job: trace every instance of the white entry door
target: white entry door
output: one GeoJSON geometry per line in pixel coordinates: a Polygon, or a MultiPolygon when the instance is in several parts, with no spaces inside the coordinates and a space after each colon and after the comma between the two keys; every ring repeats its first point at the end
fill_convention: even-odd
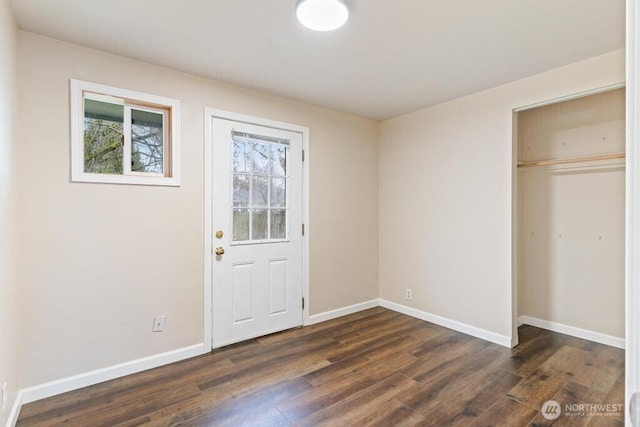
{"type": "Polygon", "coordinates": [[[218,347],[301,325],[303,318],[303,263],[302,137],[301,133],[211,117],[213,164],[213,195],[212,218],[213,242],[212,290],[213,346],[218,347]]]}

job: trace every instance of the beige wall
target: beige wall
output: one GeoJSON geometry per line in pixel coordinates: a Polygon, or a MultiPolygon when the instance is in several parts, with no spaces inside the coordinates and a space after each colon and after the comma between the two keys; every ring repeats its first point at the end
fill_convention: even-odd
{"type": "Polygon", "coordinates": [[[20,147],[20,170],[23,187],[20,199],[23,223],[20,270],[23,278],[21,331],[23,388],[126,361],[202,342],[203,233],[203,108],[212,107],[310,127],[310,307],[312,315],[377,297],[377,241],[378,123],[178,72],[20,31],[19,35],[20,147]],[[182,185],[178,188],[69,183],[69,77],[181,100],[182,185]],[[154,335],[150,330],[154,315],[167,315],[166,332],[154,335]]]}
{"type": "MultiPolygon", "coordinates": [[[[519,302],[518,315],[554,322],[624,339],[625,172],[624,159],[604,162],[520,168],[518,175],[518,298],[519,302]]],[[[522,161],[580,157],[625,152],[625,97],[624,88],[525,111],[518,113],[518,158],[522,161]]]]}
{"type": "Polygon", "coordinates": [[[17,57],[17,29],[10,6],[9,0],[1,0],[0,5],[0,174],[0,387],[6,382],[8,386],[8,406],[5,412],[0,414],[0,425],[5,425],[18,389],[17,367],[18,357],[17,340],[18,316],[17,295],[18,289],[15,265],[17,218],[16,198],[17,188],[15,157],[15,96],[17,57]]]}
{"type": "Polygon", "coordinates": [[[611,53],[395,118],[382,123],[380,145],[379,195],[380,247],[379,261],[381,298],[464,323],[507,337],[512,335],[512,241],[512,133],[513,109],[567,95],[624,81],[624,51],[620,50],[611,53]],[[411,302],[404,299],[404,288],[412,288],[414,298],[411,302]]]}

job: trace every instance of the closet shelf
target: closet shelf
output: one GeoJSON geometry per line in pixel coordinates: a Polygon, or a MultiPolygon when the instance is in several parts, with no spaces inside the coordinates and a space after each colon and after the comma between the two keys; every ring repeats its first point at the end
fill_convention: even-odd
{"type": "Polygon", "coordinates": [[[525,162],[518,162],[518,168],[522,168],[544,166],[560,165],[565,164],[580,163],[598,161],[621,159],[625,159],[625,153],[614,153],[608,154],[591,156],[571,158],[555,159],[544,160],[525,162]]]}

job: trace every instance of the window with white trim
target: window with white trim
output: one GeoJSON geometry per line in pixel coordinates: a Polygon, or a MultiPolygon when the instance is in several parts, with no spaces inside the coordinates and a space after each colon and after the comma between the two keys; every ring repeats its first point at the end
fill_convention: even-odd
{"type": "Polygon", "coordinates": [[[72,181],[108,183],[179,186],[179,135],[178,131],[179,101],[167,98],[75,80],[71,80],[72,122],[72,181]]]}

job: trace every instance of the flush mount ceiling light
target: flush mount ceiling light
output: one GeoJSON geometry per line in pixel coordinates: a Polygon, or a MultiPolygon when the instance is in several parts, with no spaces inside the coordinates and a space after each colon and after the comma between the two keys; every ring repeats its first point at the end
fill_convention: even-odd
{"type": "Polygon", "coordinates": [[[342,0],[299,0],[296,7],[296,16],[300,23],[311,30],[320,31],[331,31],[342,27],[348,19],[349,13],[348,8],[342,0]]]}

